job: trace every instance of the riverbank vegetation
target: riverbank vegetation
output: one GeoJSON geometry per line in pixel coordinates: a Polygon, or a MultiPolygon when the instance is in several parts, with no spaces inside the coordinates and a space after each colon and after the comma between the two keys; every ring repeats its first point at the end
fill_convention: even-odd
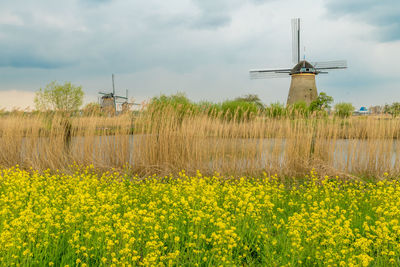
{"type": "Polygon", "coordinates": [[[0,166],[8,167],[18,164],[23,168],[68,170],[71,164],[93,165],[100,170],[109,170],[113,168],[143,175],[175,173],[183,168],[190,174],[198,170],[205,174],[211,174],[216,170],[228,175],[239,175],[246,174],[257,175],[263,172],[288,177],[303,175],[315,167],[321,173],[333,175],[340,174],[355,179],[359,177],[382,177],[384,171],[394,175],[400,174],[400,145],[398,141],[400,134],[400,120],[389,117],[352,117],[344,118],[316,113],[304,116],[297,112],[295,116],[270,117],[261,112],[252,113],[247,110],[227,114],[223,111],[205,109],[201,112],[177,106],[167,105],[162,107],[155,105],[136,113],[127,113],[116,116],[71,116],[43,113],[0,116],[0,166]]]}

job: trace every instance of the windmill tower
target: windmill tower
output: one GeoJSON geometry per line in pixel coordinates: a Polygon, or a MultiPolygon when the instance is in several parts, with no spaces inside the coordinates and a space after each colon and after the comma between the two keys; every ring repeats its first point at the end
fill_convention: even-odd
{"type": "Polygon", "coordinates": [[[303,101],[309,104],[317,98],[318,94],[315,80],[315,76],[319,74],[328,74],[327,70],[339,69],[343,69],[347,68],[347,63],[345,60],[318,62],[309,62],[304,59],[300,61],[300,18],[292,19],[292,60],[295,65],[293,68],[279,69],[260,69],[250,70],[250,78],[255,79],[270,78],[291,77],[291,82],[287,101],[287,105],[290,105],[300,101],[303,101]]]}
{"type": "Polygon", "coordinates": [[[114,75],[113,73],[112,76],[112,92],[110,93],[99,92],[100,95],[102,95],[100,101],[101,109],[106,112],[110,114],[117,114],[117,104],[121,104],[122,106],[123,111],[124,111],[131,105],[136,104],[134,103],[129,103],[128,100],[128,90],[126,90],[126,97],[122,96],[119,96],[115,94],[114,75]]]}

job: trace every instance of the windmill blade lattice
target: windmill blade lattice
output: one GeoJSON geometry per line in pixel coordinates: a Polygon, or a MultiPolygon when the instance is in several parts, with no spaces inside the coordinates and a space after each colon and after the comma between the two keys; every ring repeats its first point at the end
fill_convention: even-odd
{"type": "Polygon", "coordinates": [[[345,60],[337,60],[335,61],[329,61],[311,62],[311,64],[317,69],[323,70],[334,69],[343,69],[347,68],[347,61],[345,60]]]}
{"type": "Polygon", "coordinates": [[[258,70],[250,70],[250,72],[249,74],[251,79],[255,79],[274,78],[285,78],[289,77],[289,76],[291,69],[277,69],[271,70],[265,69],[262,69],[258,70]]]}
{"type": "Polygon", "coordinates": [[[291,69],[266,69],[250,70],[249,74],[251,79],[278,78],[291,77],[291,81],[287,100],[287,104],[290,105],[302,101],[308,104],[317,99],[318,95],[315,78],[318,74],[326,74],[328,70],[343,69],[347,69],[347,62],[344,60],[318,62],[310,63],[305,58],[300,60],[301,57],[300,52],[301,37],[300,39],[300,18],[295,18],[291,20],[292,32],[292,59],[295,64],[291,69]]]}
{"type": "Polygon", "coordinates": [[[295,18],[291,20],[292,24],[292,59],[293,63],[298,64],[296,63],[300,62],[300,18],[295,18]]]}

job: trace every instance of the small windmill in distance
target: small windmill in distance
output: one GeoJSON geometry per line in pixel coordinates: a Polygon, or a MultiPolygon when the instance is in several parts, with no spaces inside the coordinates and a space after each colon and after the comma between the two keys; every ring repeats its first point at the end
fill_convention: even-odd
{"type": "Polygon", "coordinates": [[[133,103],[129,103],[128,98],[128,90],[126,90],[126,96],[119,96],[115,94],[114,74],[112,74],[112,92],[110,93],[99,92],[100,95],[102,95],[100,101],[101,109],[111,113],[117,114],[117,105],[118,103],[122,104],[122,109],[123,111],[128,110],[133,105],[138,105],[140,104],[133,103]]]}
{"type": "Polygon", "coordinates": [[[328,74],[327,70],[342,69],[347,69],[347,63],[345,60],[318,62],[313,62],[311,63],[305,60],[300,60],[300,18],[294,18],[292,21],[292,61],[296,64],[293,68],[279,69],[260,69],[250,70],[250,78],[255,79],[270,78],[291,77],[291,82],[287,101],[287,105],[290,105],[300,101],[303,101],[309,104],[316,99],[318,95],[315,80],[315,76],[319,74],[328,74]]]}

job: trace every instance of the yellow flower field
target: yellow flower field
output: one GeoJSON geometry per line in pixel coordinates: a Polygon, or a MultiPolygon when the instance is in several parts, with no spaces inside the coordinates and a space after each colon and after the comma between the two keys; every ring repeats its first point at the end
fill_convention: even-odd
{"type": "Polygon", "coordinates": [[[56,172],[45,172],[25,171],[15,168],[0,170],[0,264],[4,266],[86,266],[185,265],[190,266],[241,265],[290,266],[299,265],[366,266],[370,265],[383,266],[400,265],[400,183],[396,181],[384,181],[372,183],[344,182],[337,178],[316,179],[314,172],[302,184],[286,186],[276,177],[246,178],[228,179],[217,174],[212,177],[204,177],[199,173],[194,177],[188,177],[184,172],[172,177],[151,177],[141,179],[116,173],[105,173],[101,176],[94,174],[90,168],[69,175],[56,172]]]}

